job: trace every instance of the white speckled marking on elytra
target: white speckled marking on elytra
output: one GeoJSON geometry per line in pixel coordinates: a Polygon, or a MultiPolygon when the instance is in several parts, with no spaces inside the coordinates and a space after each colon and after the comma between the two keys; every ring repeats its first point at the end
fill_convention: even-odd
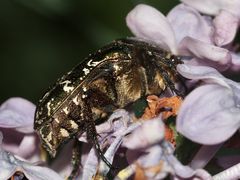
{"type": "Polygon", "coordinates": [[[59,84],[64,84],[63,90],[68,93],[72,91],[74,88],[73,86],[69,86],[69,84],[72,82],[68,80],[62,82],[59,84]]]}
{"type": "Polygon", "coordinates": [[[86,68],[83,69],[85,75],[89,74],[90,72],[90,70],[86,68]]]}
{"type": "Polygon", "coordinates": [[[46,138],[48,142],[52,140],[52,132],[49,132],[49,133],[46,138]]]}
{"type": "Polygon", "coordinates": [[[151,51],[147,51],[148,55],[152,55],[152,52],[151,51]]]}
{"type": "MultiPolygon", "coordinates": [[[[43,138],[46,144],[51,148],[52,146],[50,142],[51,140],[52,142],[52,137],[53,133],[50,131],[48,135],[47,134],[46,138],[43,138]]],[[[45,135],[41,133],[43,132],[40,131],[41,136],[44,137],[45,137],[45,135]]]]}
{"type": "Polygon", "coordinates": [[[47,109],[48,113],[47,111],[48,116],[52,115],[50,113],[51,109],[50,104],[51,106],[51,102],[48,102],[47,105],[47,109]]]}
{"type": "Polygon", "coordinates": [[[67,73],[68,75],[72,73],[72,71],[70,71],[67,73]]]}
{"type": "Polygon", "coordinates": [[[56,119],[55,117],[54,121],[58,123],[60,123],[57,117],[56,119]]]}
{"type": "Polygon", "coordinates": [[[80,102],[79,101],[78,96],[75,96],[72,100],[75,105],[79,105],[80,102]]]}
{"type": "Polygon", "coordinates": [[[48,91],[43,97],[41,100],[45,99],[50,93],[48,91]]]}
{"type": "Polygon", "coordinates": [[[84,85],[83,88],[82,88],[85,93],[87,90],[87,89],[84,85]]]}
{"type": "Polygon", "coordinates": [[[88,61],[87,65],[90,66],[94,67],[101,63],[102,61],[103,63],[103,60],[99,61],[96,61],[92,62],[93,60],[92,59],[88,61]]]}
{"type": "Polygon", "coordinates": [[[128,56],[131,60],[132,58],[131,54],[128,54],[128,56]]]}
{"type": "Polygon", "coordinates": [[[78,129],[78,124],[77,124],[72,120],[70,120],[71,128],[76,129],[78,129]]]}
{"type": "Polygon", "coordinates": [[[63,108],[64,113],[67,115],[69,114],[69,112],[68,107],[64,107],[66,108],[63,108]]]}
{"type": "Polygon", "coordinates": [[[61,127],[60,132],[61,136],[64,137],[69,137],[69,134],[67,130],[62,128],[61,127]]]}
{"type": "Polygon", "coordinates": [[[119,71],[121,68],[116,64],[114,64],[113,67],[116,71],[119,71]]]}
{"type": "Polygon", "coordinates": [[[83,99],[87,97],[87,95],[82,95],[82,97],[83,99]]]}

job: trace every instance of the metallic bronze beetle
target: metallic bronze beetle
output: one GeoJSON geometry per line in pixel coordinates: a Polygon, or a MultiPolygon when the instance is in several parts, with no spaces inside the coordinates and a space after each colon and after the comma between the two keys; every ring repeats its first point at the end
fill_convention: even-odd
{"type": "Polygon", "coordinates": [[[89,55],[86,59],[57,81],[55,85],[48,90],[39,102],[35,114],[34,129],[38,132],[41,139],[43,147],[54,157],[62,144],[86,131],[88,139],[94,144],[100,158],[109,166],[111,165],[104,156],[98,142],[95,125],[103,122],[115,109],[122,108],[144,96],[151,94],[161,94],[167,87],[178,96],[179,94],[174,85],[178,74],[176,70],[176,65],[182,62],[179,57],[170,54],[152,43],[147,42],[133,38],[117,40],[89,55]]]}

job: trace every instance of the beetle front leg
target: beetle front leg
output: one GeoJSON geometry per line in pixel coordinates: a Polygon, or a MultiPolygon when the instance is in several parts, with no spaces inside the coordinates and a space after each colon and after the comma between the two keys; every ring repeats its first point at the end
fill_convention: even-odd
{"type": "Polygon", "coordinates": [[[180,91],[176,89],[174,82],[173,82],[168,74],[168,70],[167,72],[163,67],[162,69],[162,66],[156,63],[158,68],[159,68],[160,71],[159,72],[162,76],[165,83],[170,89],[170,90],[176,94],[177,95],[181,97],[185,97],[184,96],[180,91]]]}
{"type": "Polygon", "coordinates": [[[76,178],[79,173],[79,168],[81,165],[81,158],[82,146],[82,142],[78,141],[78,139],[76,139],[74,143],[72,154],[72,166],[73,168],[71,173],[68,178],[68,180],[71,180],[76,178]]]}
{"type": "Polygon", "coordinates": [[[110,162],[106,159],[98,141],[98,136],[95,125],[95,122],[93,118],[93,114],[91,108],[90,102],[88,98],[88,96],[83,96],[84,98],[82,99],[83,103],[83,105],[81,113],[81,117],[84,121],[85,126],[84,128],[87,134],[87,139],[91,142],[92,142],[95,148],[96,152],[99,157],[110,169],[114,169],[114,168],[110,162]]]}

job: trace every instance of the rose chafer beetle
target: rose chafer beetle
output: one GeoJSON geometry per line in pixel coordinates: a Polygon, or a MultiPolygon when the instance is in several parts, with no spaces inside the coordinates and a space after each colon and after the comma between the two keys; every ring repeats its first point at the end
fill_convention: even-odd
{"type": "MultiPolygon", "coordinates": [[[[86,131],[88,139],[94,146],[98,155],[111,168],[111,164],[105,158],[98,142],[98,135],[96,131],[95,125],[104,122],[109,115],[116,109],[125,107],[129,104],[134,102],[140,98],[152,94],[159,95],[168,87],[174,94],[181,95],[176,89],[174,83],[178,76],[176,69],[176,65],[182,63],[179,57],[172,55],[168,52],[161,49],[153,43],[132,38],[117,40],[89,55],[86,59],[57,81],[56,84],[47,91],[39,102],[35,114],[34,129],[38,132],[43,146],[53,158],[56,154],[60,146],[71,139],[76,138],[86,131]]],[[[73,171],[70,177],[73,177],[76,173],[78,168],[79,162],[76,163],[73,171]]]]}

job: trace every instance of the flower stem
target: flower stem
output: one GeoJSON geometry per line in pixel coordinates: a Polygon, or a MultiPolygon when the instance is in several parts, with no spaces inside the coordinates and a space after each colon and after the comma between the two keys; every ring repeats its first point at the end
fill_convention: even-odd
{"type": "Polygon", "coordinates": [[[216,153],[221,147],[223,144],[222,142],[221,144],[213,145],[206,145],[202,146],[189,165],[191,168],[195,169],[199,169],[204,167],[213,157],[216,153]]]}

